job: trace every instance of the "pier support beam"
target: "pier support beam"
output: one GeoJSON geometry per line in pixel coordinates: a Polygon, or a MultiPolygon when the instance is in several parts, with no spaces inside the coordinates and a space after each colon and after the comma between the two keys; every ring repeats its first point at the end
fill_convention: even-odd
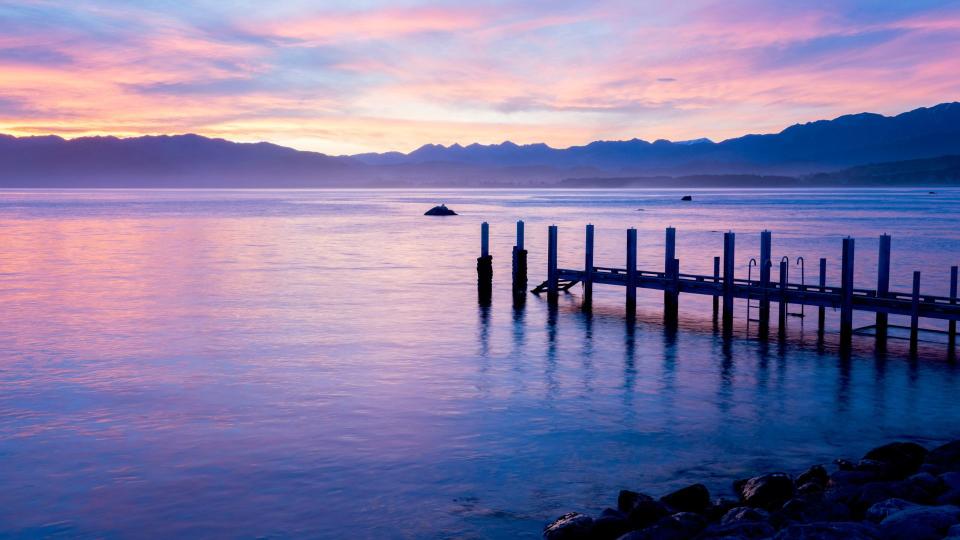
{"type": "Polygon", "coordinates": [[[583,298],[582,307],[586,310],[590,310],[592,306],[593,280],[594,258],[594,225],[587,223],[585,233],[585,253],[583,287],[583,298]]]}
{"type": "Polygon", "coordinates": [[[912,297],[910,331],[910,350],[911,354],[917,353],[918,343],[919,317],[920,288],[921,271],[913,271],[912,297]]]}
{"type": "Polygon", "coordinates": [[[841,283],[841,347],[849,347],[852,338],[853,322],[852,324],[853,312],[852,302],[853,294],[854,272],[855,242],[853,238],[848,237],[843,239],[842,256],[841,283]]]}
{"type": "Polygon", "coordinates": [[[626,263],[627,280],[626,291],[626,308],[628,317],[635,317],[636,311],[637,266],[637,232],[635,228],[629,228],[627,232],[626,263]]]}
{"type": "MultiPolygon", "coordinates": [[[[826,291],[826,270],[827,262],[826,258],[819,258],[819,291],[822,293],[826,291]]],[[[818,309],[818,335],[820,339],[822,339],[825,331],[825,307],[821,305],[818,309]]]]}
{"type": "Polygon", "coordinates": [[[557,259],[558,253],[558,229],[556,225],[551,225],[548,229],[548,249],[547,272],[547,278],[548,284],[547,288],[548,296],[548,303],[552,305],[556,305],[558,298],[559,287],[557,259]]]}
{"type": "Polygon", "coordinates": [[[679,259],[673,258],[669,265],[671,280],[670,285],[671,291],[671,298],[670,302],[665,304],[664,315],[664,320],[668,327],[675,327],[678,321],[679,275],[679,259]]]}
{"type": "MultiPolygon", "coordinates": [[[[951,266],[950,283],[950,303],[953,305],[957,304],[958,288],[958,266],[951,266]]],[[[952,359],[955,354],[957,327],[957,323],[954,319],[948,322],[948,353],[952,359]]]]}
{"type": "Polygon", "coordinates": [[[771,281],[771,273],[772,263],[771,259],[772,233],[768,230],[761,231],[760,254],[759,264],[760,278],[760,282],[762,290],[762,297],[760,301],[759,309],[760,331],[761,335],[766,336],[769,328],[770,308],[770,301],[768,297],[768,292],[771,281]]]}
{"type": "MultiPolygon", "coordinates": [[[[720,283],[720,264],[721,258],[716,255],[713,259],[713,275],[715,283],[720,283]]],[[[714,294],[712,299],[713,301],[713,317],[715,323],[718,318],[719,310],[719,295],[714,294]]]]}
{"type": "MultiPolygon", "coordinates": [[[[890,274],[891,236],[884,234],[880,236],[879,243],[876,298],[884,298],[889,293],[890,274]]],[[[877,344],[880,348],[885,348],[888,331],[888,313],[876,312],[875,333],[877,344]]]]}
{"type": "MultiPolygon", "coordinates": [[[[675,284],[677,280],[674,271],[674,262],[676,259],[676,229],[672,227],[665,228],[665,242],[664,273],[665,279],[670,283],[675,284]]],[[[671,321],[671,315],[676,313],[678,309],[678,294],[675,288],[666,288],[664,291],[664,308],[665,320],[671,321]]]]}
{"type": "Polygon", "coordinates": [[[512,289],[514,304],[525,303],[527,283],[527,257],[528,253],[525,249],[524,244],[524,221],[518,220],[516,226],[516,243],[513,249],[512,270],[512,289]]]}
{"type": "Polygon", "coordinates": [[[723,330],[725,335],[730,335],[732,332],[733,316],[734,263],[735,253],[735,234],[727,231],[724,235],[723,264],[724,268],[723,275],[723,330]]]}
{"type": "Polygon", "coordinates": [[[477,260],[478,286],[478,302],[482,305],[490,305],[492,294],[492,257],[489,253],[489,226],[487,222],[483,222],[481,226],[481,255],[477,260]]]}
{"type": "Polygon", "coordinates": [[[786,331],[788,314],[787,289],[789,266],[789,260],[781,260],[780,264],[779,275],[778,326],[778,334],[781,339],[786,338],[786,331]]]}

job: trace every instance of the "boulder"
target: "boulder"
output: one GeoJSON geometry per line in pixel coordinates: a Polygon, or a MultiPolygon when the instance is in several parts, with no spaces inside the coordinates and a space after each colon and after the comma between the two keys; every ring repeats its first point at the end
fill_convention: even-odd
{"type": "Polygon", "coordinates": [[[804,472],[797,476],[795,483],[800,486],[812,482],[825,487],[830,478],[826,469],[821,465],[814,465],[804,472]]]}
{"type": "Polygon", "coordinates": [[[446,204],[442,204],[432,208],[423,214],[426,216],[454,216],[458,214],[444,205],[446,204]]]}
{"type": "Polygon", "coordinates": [[[825,488],[824,485],[811,481],[812,482],[807,482],[801,485],[797,488],[797,493],[802,494],[808,494],[819,493],[823,492],[825,488]]]}
{"type": "Polygon", "coordinates": [[[714,522],[718,521],[728,512],[732,509],[741,506],[740,502],[741,501],[726,497],[718,497],[704,513],[704,515],[709,521],[714,522]]]}
{"type": "Polygon", "coordinates": [[[777,514],[778,517],[798,522],[823,522],[848,521],[852,519],[852,514],[849,507],[844,503],[825,499],[816,495],[801,495],[786,502],[777,514]]]}
{"type": "Polygon", "coordinates": [[[735,483],[734,488],[744,503],[748,506],[763,508],[770,510],[778,509],[793,496],[795,488],[792,478],[784,473],[771,473],[735,483]]]}
{"type": "Polygon", "coordinates": [[[679,512],[688,512],[701,513],[707,510],[711,504],[710,495],[708,489],[702,484],[693,484],[662,497],[660,501],[679,512]]]}
{"type": "Polygon", "coordinates": [[[937,467],[943,471],[960,471],[960,440],[956,440],[945,444],[929,452],[926,457],[926,462],[937,467]]]}
{"type": "Polygon", "coordinates": [[[911,476],[907,479],[909,482],[931,494],[936,495],[944,492],[945,489],[944,484],[941,479],[927,472],[921,472],[911,476]]]}
{"type": "Polygon", "coordinates": [[[864,460],[886,463],[890,466],[890,471],[896,478],[904,478],[916,472],[924,462],[928,452],[924,447],[912,442],[895,442],[872,449],[864,456],[864,460]]]}
{"type": "Polygon", "coordinates": [[[770,519],[770,515],[766,510],[748,507],[738,507],[730,510],[720,520],[720,525],[726,525],[734,523],[747,522],[768,522],[770,519]]]}
{"type": "Polygon", "coordinates": [[[618,495],[617,508],[622,512],[629,514],[634,509],[638,502],[643,501],[654,501],[653,497],[648,495],[628,490],[621,490],[618,495]]]}
{"type": "Polygon", "coordinates": [[[693,201],[692,196],[688,195],[686,195],[681,198],[681,201],[693,201]]]}
{"type": "Polygon", "coordinates": [[[858,485],[881,480],[884,478],[875,471],[855,470],[839,470],[830,475],[829,485],[832,486],[858,485]]]}
{"type": "Polygon", "coordinates": [[[639,531],[635,531],[626,535],[620,539],[637,540],[688,540],[696,536],[706,525],[705,519],[696,513],[683,512],[664,517],[652,526],[639,531]]]}
{"type": "Polygon", "coordinates": [[[908,481],[886,481],[884,482],[874,482],[863,485],[851,505],[856,512],[864,512],[876,503],[895,498],[921,504],[930,503],[932,499],[929,493],[908,481]]]}
{"type": "Polygon", "coordinates": [[[774,540],[877,540],[881,538],[875,525],[853,522],[829,522],[825,523],[793,524],[786,527],[774,536],[774,540]]]}
{"type": "Polygon", "coordinates": [[[565,514],[546,526],[543,533],[544,540],[589,540],[591,536],[593,521],[592,517],[576,512],[571,512],[565,514]]]}
{"type": "Polygon", "coordinates": [[[771,524],[763,522],[742,522],[726,525],[711,525],[704,529],[696,538],[696,540],[743,540],[766,539],[771,537],[775,534],[775,529],[771,524]]]}
{"type": "Polygon", "coordinates": [[[918,506],[917,504],[901,499],[892,498],[876,503],[869,507],[865,513],[865,520],[875,523],[879,523],[889,516],[900,511],[918,506]]]}
{"type": "Polygon", "coordinates": [[[671,513],[669,507],[665,504],[659,501],[651,500],[637,500],[633,508],[628,515],[628,519],[634,529],[640,529],[650,526],[671,513]]]}
{"type": "Polygon", "coordinates": [[[901,510],[890,515],[881,521],[880,529],[885,539],[894,540],[938,540],[944,537],[950,528],[960,520],[960,507],[949,505],[944,506],[918,506],[901,510]]]}
{"type": "Polygon", "coordinates": [[[948,531],[947,535],[944,540],[960,540],[960,525],[953,525],[948,531]]]}
{"type": "Polygon", "coordinates": [[[960,472],[948,472],[940,475],[938,479],[940,482],[948,491],[953,490],[960,490],[960,472]]]}
{"type": "Polygon", "coordinates": [[[606,509],[602,515],[594,520],[590,536],[594,540],[615,540],[633,529],[627,517],[623,513],[613,509],[606,509]]]}

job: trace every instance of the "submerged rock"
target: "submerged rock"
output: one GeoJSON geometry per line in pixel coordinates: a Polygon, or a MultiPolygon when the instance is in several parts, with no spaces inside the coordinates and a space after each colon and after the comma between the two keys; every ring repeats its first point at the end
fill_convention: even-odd
{"type": "Polygon", "coordinates": [[[444,205],[446,204],[442,204],[434,207],[423,214],[426,216],[453,216],[458,214],[444,205]]]}

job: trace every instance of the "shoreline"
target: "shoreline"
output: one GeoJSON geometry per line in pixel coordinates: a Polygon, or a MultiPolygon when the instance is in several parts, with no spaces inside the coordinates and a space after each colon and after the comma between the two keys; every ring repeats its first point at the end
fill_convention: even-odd
{"type": "Polygon", "coordinates": [[[598,517],[571,511],[546,525],[542,534],[545,540],[706,540],[734,539],[919,540],[960,539],[960,439],[929,450],[914,442],[895,442],[874,448],[857,461],[838,458],[831,464],[814,464],[801,473],[769,472],[732,482],[732,496],[713,497],[706,486],[698,482],[657,498],[641,492],[624,489],[618,494],[615,506],[607,508],[598,517]]]}

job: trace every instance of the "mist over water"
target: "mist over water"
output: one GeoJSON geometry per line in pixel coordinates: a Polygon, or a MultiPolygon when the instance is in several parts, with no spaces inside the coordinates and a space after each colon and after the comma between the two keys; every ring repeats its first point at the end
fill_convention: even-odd
{"type": "MultiPolygon", "coordinates": [[[[681,295],[679,329],[663,328],[660,292],[639,290],[637,322],[624,319],[623,288],[596,286],[593,314],[582,313],[578,286],[553,311],[535,295],[515,310],[510,299],[510,255],[516,219],[526,220],[531,288],[545,278],[547,225],[559,224],[560,267],[583,265],[583,225],[596,224],[596,266],[623,266],[627,227],[638,228],[640,269],[663,269],[663,228],[675,226],[681,272],[710,274],[725,230],[737,231],[737,276],[746,278],[749,259],[759,255],[759,231],[773,230],[773,260],[789,256],[792,281],[799,281],[798,255],[805,259],[805,282],[816,283],[818,257],[828,257],[828,284],[838,283],[841,237],[856,237],[856,285],[872,289],[876,280],[877,237],[885,232],[893,236],[891,289],[909,291],[913,270],[921,270],[923,293],[947,295],[949,267],[960,263],[960,189],[813,191],[694,191],[690,204],[676,191],[0,191],[0,486],[0,536],[139,537],[538,538],[544,522],[568,510],[598,511],[626,487],[657,494],[704,478],[715,494],[725,494],[732,479],[761,469],[792,472],[900,438],[931,445],[960,436],[955,396],[960,373],[939,342],[921,343],[919,358],[909,359],[905,342],[892,341],[886,353],[877,352],[870,337],[856,336],[850,357],[837,355],[838,314],[828,310],[826,339],[818,343],[815,308],[789,320],[786,340],[761,341],[738,300],[735,339],[724,341],[714,327],[710,299],[681,295]],[[476,305],[476,269],[481,221],[490,222],[495,283],[492,307],[476,305]],[[442,201],[462,215],[449,218],[425,218],[422,212],[442,201]]],[[[856,314],[855,326],[871,325],[871,315],[856,314]]],[[[923,327],[941,330],[945,325],[922,320],[923,327]]]]}

